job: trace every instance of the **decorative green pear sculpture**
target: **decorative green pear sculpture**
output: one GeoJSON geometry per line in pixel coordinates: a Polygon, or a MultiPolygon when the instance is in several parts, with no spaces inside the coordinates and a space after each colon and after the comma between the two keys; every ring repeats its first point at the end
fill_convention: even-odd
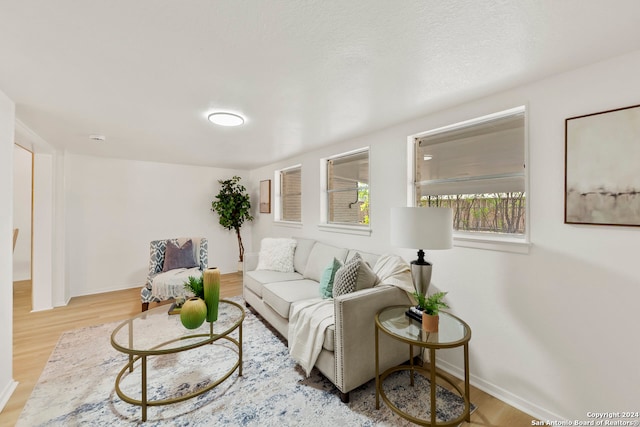
{"type": "Polygon", "coordinates": [[[185,302],[182,307],[180,313],[180,318],[183,325],[188,329],[196,329],[204,323],[207,315],[207,306],[203,300],[196,297],[192,297],[185,302]]]}

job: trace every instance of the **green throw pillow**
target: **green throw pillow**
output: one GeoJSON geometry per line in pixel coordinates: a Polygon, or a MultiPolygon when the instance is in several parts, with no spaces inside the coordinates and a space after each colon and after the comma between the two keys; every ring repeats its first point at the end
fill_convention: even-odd
{"type": "Polygon", "coordinates": [[[320,284],[320,294],[323,299],[333,298],[333,285],[336,271],[342,266],[341,262],[335,258],[334,258],[331,264],[325,268],[322,274],[320,284]]]}

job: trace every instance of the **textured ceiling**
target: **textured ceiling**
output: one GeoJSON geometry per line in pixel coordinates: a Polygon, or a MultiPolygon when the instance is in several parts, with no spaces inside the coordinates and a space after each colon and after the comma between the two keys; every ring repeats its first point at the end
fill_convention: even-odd
{"type": "Polygon", "coordinates": [[[252,168],[427,114],[432,111],[640,48],[639,0],[514,0],[510,1],[416,0],[305,1],[287,0],[82,0],[0,0],[0,89],[16,102],[16,117],[54,147],[76,153],[143,160],[237,168],[252,168]],[[219,109],[242,113],[248,120],[243,127],[218,128],[207,121],[205,115],[219,109]],[[89,134],[104,134],[107,141],[98,143],[89,140],[89,134]]]}

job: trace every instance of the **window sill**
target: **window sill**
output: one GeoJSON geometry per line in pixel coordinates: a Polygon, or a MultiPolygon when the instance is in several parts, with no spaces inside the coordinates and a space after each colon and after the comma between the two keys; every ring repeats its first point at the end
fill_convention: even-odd
{"type": "Polygon", "coordinates": [[[509,237],[477,236],[462,234],[458,234],[454,233],[453,240],[453,245],[457,247],[463,247],[490,250],[514,253],[523,254],[528,254],[531,247],[531,243],[522,238],[509,237]]]}
{"type": "Polygon", "coordinates": [[[277,226],[292,228],[296,228],[300,229],[304,226],[301,222],[287,221],[274,221],[273,224],[277,226]]]}
{"type": "Polygon", "coordinates": [[[321,231],[349,234],[366,236],[370,236],[372,231],[370,227],[366,226],[362,226],[333,224],[328,224],[324,223],[322,224],[318,224],[318,229],[321,231]]]}

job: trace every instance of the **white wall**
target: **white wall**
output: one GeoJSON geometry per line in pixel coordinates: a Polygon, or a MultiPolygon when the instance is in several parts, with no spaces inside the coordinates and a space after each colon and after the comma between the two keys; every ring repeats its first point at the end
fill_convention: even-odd
{"type": "MultiPolygon", "coordinates": [[[[529,128],[530,234],[533,245],[528,255],[455,246],[453,250],[428,252],[426,257],[434,262],[433,283],[440,289],[449,291],[448,299],[453,311],[468,322],[473,332],[470,347],[470,361],[473,383],[506,401],[541,419],[583,420],[588,411],[625,411],[636,407],[640,390],[640,370],[637,360],[640,353],[638,302],[640,298],[640,276],[637,269],[640,229],[631,227],[582,226],[563,224],[564,184],[564,122],[566,118],[640,103],[640,96],[635,88],[640,87],[640,56],[639,52],[613,59],[414,120],[394,127],[252,171],[252,187],[257,189],[260,180],[273,178],[273,170],[299,163],[303,166],[303,227],[299,229],[273,225],[271,214],[257,214],[253,229],[253,251],[258,249],[260,239],[267,236],[305,236],[369,251],[401,253],[408,261],[416,256],[410,251],[397,250],[389,246],[389,208],[406,204],[406,137],[413,134],[524,104],[528,106],[529,128]],[[319,231],[319,158],[367,145],[371,145],[371,223],[373,231],[370,237],[343,235],[319,231]]],[[[450,350],[440,354],[441,366],[455,371],[461,368],[461,351],[450,350]]]]}
{"type": "MultiPolygon", "coordinates": [[[[217,214],[211,211],[211,204],[219,190],[218,179],[229,179],[234,175],[243,176],[246,172],[235,170],[123,160],[66,154],[64,163],[65,175],[65,252],[67,297],[96,293],[144,285],[148,271],[150,240],[186,236],[205,236],[209,242],[209,267],[218,266],[223,274],[236,271],[238,258],[237,241],[234,233],[219,226],[217,214]]],[[[250,225],[242,229],[245,245],[251,245],[250,225]]]]}
{"type": "Polygon", "coordinates": [[[0,412],[6,404],[17,384],[13,379],[12,374],[13,362],[12,357],[13,297],[13,287],[12,244],[13,222],[13,172],[14,126],[15,104],[0,91],[0,412]]]}
{"type": "Polygon", "coordinates": [[[31,279],[31,218],[32,210],[31,206],[32,186],[32,161],[33,157],[31,152],[17,145],[14,145],[13,161],[14,193],[13,221],[14,227],[19,229],[18,239],[13,254],[13,280],[15,281],[31,279]]]}

